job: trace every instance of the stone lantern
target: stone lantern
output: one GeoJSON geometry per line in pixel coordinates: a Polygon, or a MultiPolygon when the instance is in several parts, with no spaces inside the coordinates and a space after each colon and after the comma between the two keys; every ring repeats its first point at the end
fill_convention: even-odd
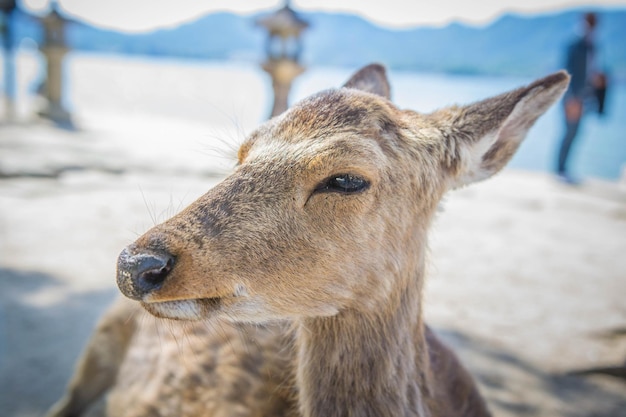
{"type": "Polygon", "coordinates": [[[256,23],[268,32],[266,47],[266,59],[262,66],[264,70],[271,75],[274,94],[274,102],[270,118],[279,115],[288,108],[288,96],[293,80],[306,69],[299,63],[302,47],[300,35],[303,30],[310,25],[298,16],[291,8],[287,0],[284,7],[269,15],[258,19],[256,23]]]}
{"type": "Polygon", "coordinates": [[[66,109],[63,104],[63,61],[64,57],[68,51],[65,41],[65,28],[68,20],[61,16],[58,10],[56,1],[51,3],[51,12],[41,20],[44,32],[44,37],[43,44],[40,49],[44,56],[46,61],[46,78],[43,87],[43,94],[47,101],[47,107],[40,112],[41,116],[48,118],[58,123],[71,123],[71,115],[66,109]]]}
{"type": "Polygon", "coordinates": [[[0,0],[0,35],[3,41],[4,57],[4,79],[5,111],[6,119],[10,121],[15,118],[15,102],[16,90],[15,73],[13,51],[13,15],[17,7],[16,0],[0,0]]]}

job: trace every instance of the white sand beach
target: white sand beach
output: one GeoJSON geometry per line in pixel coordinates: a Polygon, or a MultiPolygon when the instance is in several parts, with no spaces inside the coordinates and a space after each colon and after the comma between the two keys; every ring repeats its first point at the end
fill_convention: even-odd
{"type": "MultiPolygon", "coordinates": [[[[214,103],[205,108],[206,122],[199,116],[188,117],[182,106],[195,107],[183,99],[183,106],[153,97],[150,102],[166,101],[165,108],[132,111],[132,99],[116,110],[115,96],[98,101],[87,95],[106,96],[106,87],[89,94],[87,81],[77,74],[75,96],[77,131],[62,130],[46,122],[25,117],[18,123],[0,126],[0,415],[18,417],[39,416],[61,395],[75,362],[99,315],[118,294],[114,279],[116,258],[121,249],[150,227],[172,215],[218,182],[232,165],[231,156],[242,136],[264,116],[263,83],[248,82],[259,89],[249,99],[242,92],[237,100],[224,87],[211,97],[214,103]],[[252,111],[231,110],[247,102],[252,111]]],[[[456,350],[477,380],[496,416],[626,416],[626,382],[606,376],[585,377],[566,375],[569,371],[604,365],[622,365],[626,359],[626,184],[590,179],[578,187],[565,186],[544,173],[506,170],[491,180],[449,194],[433,226],[430,240],[431,256],[425,296],[426,321],[456,350]]]]}

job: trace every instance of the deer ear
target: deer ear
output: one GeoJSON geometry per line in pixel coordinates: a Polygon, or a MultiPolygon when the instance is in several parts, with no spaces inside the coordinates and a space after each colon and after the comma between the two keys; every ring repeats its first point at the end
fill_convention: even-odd
{"type": "Polygon", "coordinates": [[[390,86],[386,75],[386,71],[384,66],[380,64],[371,64],[362,68],[353,74],[343,87],[355,89],[379,95],[388,99],[390,99],[390,86]]]}
{"type": "Polygon", "coordinates": [[[432,113],[445,137],[443,166],[450,174],[450,187],[454,188],[490,177],[504,167],[511,158],[534,123],[548,108],[562,96],[569,83],[569,75],[564,71],[560,71],[519,89],[466,106],[448,108],[432,113]]]}

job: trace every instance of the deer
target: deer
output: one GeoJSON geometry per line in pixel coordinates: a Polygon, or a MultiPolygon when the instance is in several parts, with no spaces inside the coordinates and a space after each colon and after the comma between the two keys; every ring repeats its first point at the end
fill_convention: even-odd
{"type": "Polygon", "coordinates": [[[149,230],[119,254],[116,282],[123,295],[103,317],[76,368],[65,395],[51,410],[48,416],[294,416],[317,417],[348,416],[489,416],[488,408],[469,372],[424,322],[422,297],[429,227],[445,193],[495,175],[509,161],[536,120],[563,95],[570,79],[563,70],[514,90],[467,105],[454,105],[425,114],[399,108],[390,101],[390,87],[384,65],[372,64],[357,71],[341,88],[326,90],[306,98],[254,130],[240,147],[234,172],[178,214],[149,230]]]}

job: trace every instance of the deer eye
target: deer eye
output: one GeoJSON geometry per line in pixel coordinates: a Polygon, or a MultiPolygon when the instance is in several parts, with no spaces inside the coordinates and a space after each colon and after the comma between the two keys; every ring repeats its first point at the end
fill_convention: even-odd
{"type": "Polygon", "coordinates": [[[357,193],[363,191],[369,187],[369,182],[363,178],[352,174],[341,174],[339,175],[334,175],[328,178],[318,185],[314,192],[337,192],[347,194],[357,193]]]}

